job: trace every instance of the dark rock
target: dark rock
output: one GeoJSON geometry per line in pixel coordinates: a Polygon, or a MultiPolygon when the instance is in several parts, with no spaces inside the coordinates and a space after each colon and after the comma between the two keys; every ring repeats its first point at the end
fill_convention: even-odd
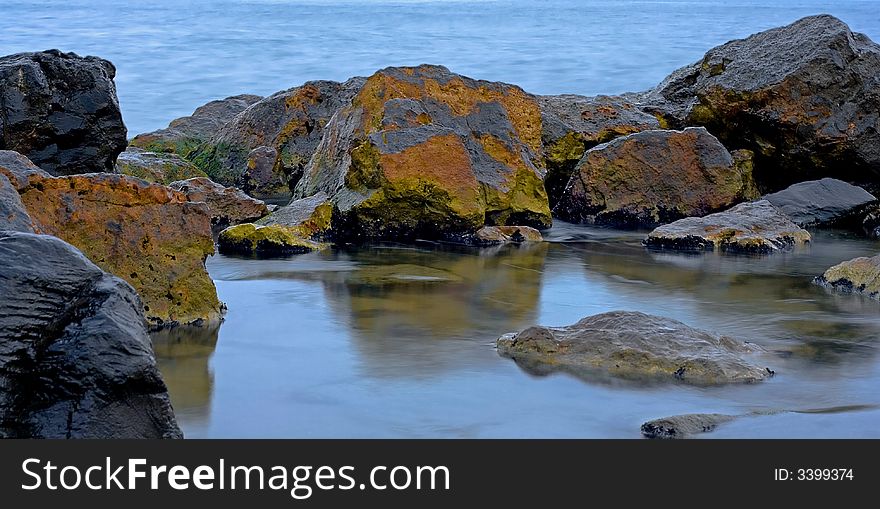
{"type": "Polygon", "coordinates": [[[0,173],[6,176],[14,187],[18,190],[24,189],[28,184],[31,178],[41,178],[50,177],[50,175],[35,165],[26,157],[14,151],[0,150],[0,173]]]}
{"type": "Polygon", "coordinates": [[[641,432],[646,438],[659,439],[668,439],[685,438],[691,435],[713,431],[719,425],[737,419],[737,416],[721,414],[687,414],[652,420],[641,425],[641,432]]]}
{"type": "Polygon", "coordinates": [[[224,125],[248,107],[263,98],[259,96],[245,94],[212,101],[199,107],[189,116],[176,119],[171,122],[167,128],[158,130],[150,133],[138,134],[131,142],[131,146],[152,152],[174,153],[186,158],[204,142],[211,139],[220,129],[224,125]]]}
{"type": "Polygon", "coordinates": [[[650,233],[644,242],[647,247],[688,251],[715,250],[739,253],[771,253],[776,251],[806,244],[811,240],[811,234],[794,224],[785,214],[765,200],[743,203],[726,211],[701,217],[689,217],[657,228],[650,233]]]}
{"type": "Polygon", "coordinates": [[[168,184],[176,181],[199,177],[206,177],[205,173],[183,158],[173,153],[161,153],[145,151],[135,147],[129,147],[120,154],[116,163],[116,172],[122,174],[139,178],[151,183],[168,184]]]}
{"type": "Polygon", "coordinates": [[[880,300],[880,255],[872,257],[861,257],[843,262],[830,268],[821,276],[814,279],[814,283],[829,289],[842,293],[851,293],[863,295],[872,299],[880,300]]]}
{"type": "Polygon", "coordinates": [[[54,175],[67,175],[92,172],[111,172],[118,154],[126,148],[126,129],[123,123],[113,81],[116,71],[111,62],[95,57],[80,57],[73,53],[63,53],[57,50],[33,53],[23,53],[0,57],[0,149],[13,150],[26,156],[44,170],[54,175]]]}
{"type": "Polygon", "coordinates": [[[556,217],[570,222],[602,224],[628,228],[652,227],[690,216],[700,216],[727,208],[737,203],[757,196],[751,177],[748,161],[738,161],[705,128],[688,128],[682,131],[651,130],[621,137],[588,150],[575,169],[571,179],[553,212],[556,217]]]}
{"type": "Polygon", "coordinates": [[[453,73],[444,67],[425,65],[417,67],[387,68],[368,78],[350,105],[333,116],[316,151],[295,191],[295,197],[310,196],[322,190],[329,195],[335,209],[334,229],[352,240],[440,238],[450,235],[472,233],[484,225],[522,225],[542,228],[550,226],[549,207],[543,181],[540,110],[534,97],[512,85],[474,80],[453,73]]]}
{"type": "Polygon", "coordinates": [[[72,246],[54,237],[22,233],[0,232],[0,278],[3,288],[0,298],[0,437],[17,438],[182,438],[146,332],[140,299],[130,285],[98,268],[72,246]]]}
{"type": "Polygon", "coordinates": [[[542,118],[542,136],[547,172],[544,181],[552,208],[563,193],[576,165],[587,149],[621,136],[661,127],[657,118],[639,109],[634,101],[639,97],[613,96],[602,96],[590,97],[575,95],[559,95],[555,96],[537,96],[542,118]]]}
{"type": "Polygon", "coordinates": [[[864,35],[852,32],[845,23],[829,15],[819,15],[801,19],[793,24],[759,33],[742,40],[735,40],[710,50],[701,61],[673,73],[650,94],[656,110],[672,126],[704,125],[728,147],[751,149],[756,155],[755,179],[764,191],[775,191],[797,182],[824,177],[833,177],[857,183],[876,183],[880,174],[880,55],[880,47],[864,35]]]}
{"type": "Polygon", "coordinates": [[[0,230],[24,232],[33,232],[33,224],[31,219],[24,207],[18,192],[12,185],[5,175],[0,172],[0,230]]]}
{"type": "Polygon", "coordinates": [[[795,223],[802,227],[813,226],[841,226],[858,225],[865,216],[868,207],[877,201],[874,196],[861,188],[836,179],[826,178],[819,180],[795,184],[784,190],[762,197],[781,210],[795,223]]]}
{"type": "Polygon", "coordinates": [[[272,95],[254,104],[227,123],[193,156],[193,160],[214,180],[225,185],[240,187],[250,195],[265,199],[276,199],[283,196],[289,197],[322,137],[326,124],[337,110],[350,104],[351,99],[364,82],[363,78],[354,78],[344,83],[328,81],[313,81],[272,95]]]}
{"type": "Polygon", "coordinates": [[[690,327],[676,320],[635,312],[615,311],[585,318],[573,325],[562,327],[533,326],[519,333],[508,334],[496,340],[499,354],[512,358],[524,369],[540,374],[558,371],[568,372],[587,380],[599,378],[604,374],[627,378],[663,381],[679,381],[699,385],[759,382],[771,376],[771,371],[755,362],[755,354],[764,351],[758,346],[690,327]]]}
{"type": "Polygon", "coordinates": [[[174,190],[184,193],[191,202],[203,202],[207,204],[211,216],[212,228],[217,231],[231,225],[254,221],[267,215],[269,211],[265,203],[250,197],[237,188],[225,187],[205,177],[200,177],[171,183],[169,187],[174,190]]]}

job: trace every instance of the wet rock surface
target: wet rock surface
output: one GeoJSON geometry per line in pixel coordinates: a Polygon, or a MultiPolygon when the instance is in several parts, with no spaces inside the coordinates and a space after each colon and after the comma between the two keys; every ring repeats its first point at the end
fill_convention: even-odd
{"type": "Polygon", "coordinates": [[[654,229],[645,239],[644,244],[651,248],[691,251],[716,250],[737,253],[749,253],[766,254],[803,245],[811,240],[811,234],[793,223],[788,217],[766,200],[742,203],[726,211],[708,215],[704,217],[689,217],[654,229]]]}
{"type": "Polygon", "coordinates": [[[521,368],[537,374],[545,374],[558,371],[567,372],[588,380],[610,375],[624,378],[672,382],[676,381],[698,385],[710,385],[758,382],[772,376],[773,372],[759,363],[756,355],[763,351],[759,346],[690,327],[672,319],[635,312],[616,311],[592,316],[566,327],[551,327],[533,326],[521,332],[502,336],[496,343],[499,354],[514,359],[521,368]]]}
{"type": "Polygon", "coordinates": [[[254,221],[265,216],[270,212],[264,202],[250,197],[237,188],[225,187],[205,177],[199,177],[170,183],[169,188],[184,193],[190,202],[202,202],[207,204],[211,218],[212,228],[217,231],[231,225],[254,221]]]}
{"type": "Polygon", "coordinates": [[[737,419],[737,416],[721,414],[684,414],[649,421],[641,425],[641,432],[644,437],[655,439],[675,439],[686,438],[692,435],[714,431],[717,426],[737,419]]]}
{"type": "Polygon", "coordinates": [[[861,257],[843,262],[830,268],[821,276],[814,279],[815,283],[819,285],[841,293],[859,294],[875,300],[880,300],[880,255],[872,257],[861,257]]]}
{"type": "Polygon", "coordinates": [[[522,226],[487,226],[478,230],[474,236],[474,242],[478,245],[494,245],[511,243],[516,244],[527,242],[540,242],[544,240],[540,232],[533,228],[522,226]]]}
{"type": "Polygon", "coordinates": [[[206,177],[205,173],[183,158],[173,153],[162,153],[145,151],[134,147],[129,147],[120,154],[116,162],[116,173],[137,177],[152,183],[169,184],[176,181],[199,177],[206,177]]]}
{"type": "Polygon", "coordinates": [[[0,231],[33,232],[33,223],[25,208],[17,191],[6,177],[0,172],[0,231]]]}
{"type": "Polygon", "coordinates": [[[15,438],[182,438],[169,399],[166,387],[159,373],[144,323],[141,300],[130,285],[100,269],[72,246],[54,237],[22,233],[0,232],[0,278],[4,290],[0,295],[0,437],[15,438]]]}
{"type": "Polygon", "coordinates": [[[652,130],[621,137],[588,150],[580,161],[553,212],[556,217],[570,222],[602,224],[628,228],[652,227],[690,216],[700,216],[727,208],[737,203],[757,196],[748,164],[733,157],[715,137],[702,128],[688,128],[682,131],[652,130]]]}
{"type": "Polygon", "coordinates": [[[0,57],[0,149],[16,151],[26,156],[44,170],[54,175],[67,175],[93,172],[112,171],[117,155],[125,149],[127,132],[122,120],[114,83],[116,69],[110,62],[96,57],[81,57],[76,54],[50,50],[36,53],[22,53],[0,57]]]}
{"type": "Polygon", "coordinates": [[[880,171],[880,85],[876,78],[880,68],[880,47],[864,35],[852,32],[845,23],[829,15],[807,17],[786,26],[765,31],[740,40],[735,40],[710,50],[701,61],[673,73],[652,92],[655,109],[670,125],[704,125],[730,149],[751,149],[756,155],[755,177],[763,191],[776,191],[796,182],[827,177],[862,183],[877,182],[880,171]]]}
{"type": "Polygon", "coordinates": [[[864,217],[869,206],[876,203],[877,199],[873,195],[862,188],[836,179],[826,178],[820,180],[803,182],[793,185],[782,191],[766,195],[763,198],[785,213],[792,221],[802,227],[813,226],[847,226],[849,222],[857,224],[864,217]]]}

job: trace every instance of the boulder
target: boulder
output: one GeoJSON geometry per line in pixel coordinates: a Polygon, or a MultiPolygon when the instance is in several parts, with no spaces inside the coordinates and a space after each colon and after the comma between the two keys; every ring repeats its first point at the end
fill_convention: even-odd
{"type": "Polygon", "coordinates": [[[737,419],[737,416],[721,414],[685,414],[652,420],[641,425],[641,432],[646,438],[659,439],[667,439],[686,438],[691,435],[713,431],[717,426],[737,419]]]}
{"type": "Polygon", "coordinates": [[[197,108],[192,115],[173,120],[167,128],[135,136],[129,145],[151,152],[175,153],[183,157],[187,157],[204,142],[211,139],[220,129],[224,125],[252,104],[263,98],[259,96],[245,94],[212,101],[197,108]]]}
{"type": "Polygon", "coordinates": [[[843,262],[830,268],[821,276],[814,279],[814,283],[829,289],[842,293],[860,294],[875,300],[880,300],[880,255],[872,257],[861,257],[843,262]]]}
{"type": "Polygon", "coordinates": [[[176,154],[151,152],[134,147],[129,147],[120,154],[116,162],[116,173],[140,178],[148,182],[166,185],[176,181],[199,177],[206,177],[205,173],[186,160],[176,154]]]}
{"type": "Polygon", "coordinates": [[[291,89],[274,94],[252,105],[227,123],[193,156],[193,160],[208,173],[212,179],[225,185],[240,187],[250,195],[266,199],[289,196],[320,141],[327,123],[337,110],[350,104],[351,99],[363,83],[363,78],[354,78],[343,83],[328,81],[312,81],[291,89]]]}
{"type": "Polygon", "coordinates": [[[542,137],[547,172],[544,182],[552,208],[562,195],[575,167],[587,149],[621,136],[661,127],[656,117],[639,109],[636,104],[637,96],[602,96],[590,97],[575,95],[557,95],[553,96],[537,96],[542,118],[542,137]]]}
{"type": "Polygon", "coordinates": [[[627,228],[652,227],[690,216],[700,216],[727,208],[739,202],[757,197],[751,176],[748,157],[740,159],[730,154],[718,140],[703,128],[687,128],[682,131],[652,130],[621,137],[588,150],[578,164],[565,190],[553,211],[555,216],[568,222],[601,224],[627,228]]]}
{"type": "Polygon", "coordinates": [[[485,226],[477,231],[474,236],[475,243],[479,245],[494,245],[512,243],[517,244],[527,242],[542,242],[543,238],[540,232],[533,228],[525,226],[485,226]]]}
{"type": "Polygon", "coordinates": [[[170,183],[169,188],[184,193],[191,202],[202,202],[207,204],[211,218],[212,227],[216,231],[232,225],[254,221],[265,216],[269,213],[268,207],[264,202],[250,197],[237,188],[225,187],[205,177],[199,177],[170,183]]]}
{"type": "Polygon", "coordinates": [[[264,256],[298,254],[323,249],[327,246],[321,242],[330,236],[333,209],[326,194],[319,193],[314,196],[293,201],[288,205],[277,210],[253,224],[242,224],[222,230],[218,239],[218,248],[221,253],[254,254],[264,256]]]}
{"type": "Polygon", "coordinates": [[[184,194],[156,184],[151,184],[133,177],[105,173],[53,178],[32,178],[28,186],[20,191],[22,200],[34,222],[37,232],[56,236],[74,245],[100,267],[130,283],[143,298],[145,315],[153,327],[172,326],[178,324],[199,324],[220,320],[223,306],[218,300],[215,287],[205,268],[205,259],[214,252],[208,208],[204,203],[191,203],[184,194]]]}
{"type": "Polygon", "coordinates": [[[35,165],[26,157],[14,151],[0,150],[0,173],[7,177],[15,189],[20,190],[27,186],[31,178],[44,178],[52,175],[44,171],[35,165]]]}
{"type": "Polygon", "coordinates": [[[650,94],[653,110],[672,126],[704,125],[729,148],[753,150],[756,157],[755,179],[763,191],[777,191],[797,182],[824,177],[833,177],[852,182],[877,184],[880,173],[880,66],[880,47],[864,35],[852,32],[845,23],[829,15],[807,17],[786,26],[769,30],[713,48],[699,62],[674,72],[650,94]]]}
{"type": "Polygon", "coordinates": [[[10,182],[6,176],[0,173],[0,231],[33,232],[33,223],[25,208],[17,191],[10,182]]]}
{"type": "Polygon", "coordinates": [[[103,271],[72,246],[54,237],[24,233],[0,232],[0,280],[4,283],[0,296],[0,438],[182,438],[165,385],[159,373],[144,322],[140,298],[129,284],[103,271]]]}
{"type": "Polygon", "coordinates": [[[323,137],[294,193],[299,198],[323,191],[329,195],[335,209],[334,228],[352,240],[385,238],[400,239],[435,239],[450,235],[472,233],[485,225],[520,225],[542,228],[550,226],[549,207],[542,180],[544,172],[541,157],[541,119],[537,100],[514,85],[468,79],[439,66],[384,68],[367,79],[349,106],[339,111],[328,124],[323,137]]]}
{"type": "Polygon", "coordinates": [[[715,250],[739,253],[755,253],[766,254],[806,244],[812,239],[810,233],[793,223],[788,217],[766,200],[742,203],[726,211],[701,217],[689,217],[654,229],[647,237],[643,244],[651,248],[657,248],[690,251],[715,250]]]}
{"type": "Polygon", "coordinates": [[[117,71],[110,62],[96,57],[80,57],[73,53],[63,53],[57,50],[33,53],[22,53],[0,57],[0,149],[13,150],[26,156],[44,170],[54,175],[67,175],[91,172],[111,172],[117,155],[125,149],[127,132],[123,123],[113,80],[117,71]]]}
{"type": "Polygon", "coordinates": [[[521,332],[504,335],[495,342],[500,355],[514,359],[525,370],[539,374],[561,371],[589,380],[608,375],[626,378],[672,382],[677,381],[698,385],[709,385],[758,382],[772,376],[773,372],[757,363],[757,357],[763,350],[758,346],[690,327],[676,320],[637,312],[615,311],[587,317],[570,326],[560,327],[533,326],[521,332]]]}
{"type": "Polygon", "coordinates": [[[763,196],[763,199],[768,201],[782,211],[796,224],[803,227],[814,226],[857,226],[864,219],[869,207],[877,202],[876,198],[870,193],[861,188],[836,179],[825,178],[820,180],[803,182],[795,184],[784,190],[763,196]]]}

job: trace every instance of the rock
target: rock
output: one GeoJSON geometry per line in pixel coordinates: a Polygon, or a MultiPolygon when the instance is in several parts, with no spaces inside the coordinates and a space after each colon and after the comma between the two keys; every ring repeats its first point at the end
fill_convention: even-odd
{"type": "Polygon", "coordinates": [[[861,257],[843,262],[830,268],[821,276],[814,279],[814,283],[829,289],[842,293],[849,293],[860,294],[875,300],[880,300],[880,255],[872,257],[861,257]]]}
{"type": "Polygon", "coordinates": [[[22,203],[19,194],[7,178],[0,172],[0,231],[33,232],[33,223],[22,203]]]}
{"type": "Polygon", "coordinates": [[[212,227],[216,231],[231,225],[254,221],[267,215],[269,211],[265,203],[250,197],[237,188],[225,187],[205,177],[199,177],[170,183],[169,188],[184,193],[191,202],[203,202],[207,204],[211,218],[212,227]]]}
{"type": "Polygon", "coordinates": [[[713,431],[718,425],[737,419],[737,416],[721,414],[687,414],[652,420],[641,425],[641,432],[646,438],[659,439],[666,439],[685,438],[691,435],[713,431]]]}
{"type": "Polygon", "coordinates": [[[556,96],[537,96],[542,118],[542,140],[544,145],[547,173],[544,180],[551,206],[554,206],[562,195],[575,167],[587,150],[601,143],[605,143],[617,137],[651,129],[660,129],[660,124],[656,117],[640,110],[631,98],[619,96],[602,96],[590,97],[575,95],[558,95],[556,96]]]}
{"type": "Polygon", "coordinates": [[[673,73],[650,94],[656,111],[671,125],[704,125],[728,147],[750,149],[756,154],[756,180],[763,191],[775,191],[797,182],[824,177],[833,177],[852,182],[875,183],[880,175],[880,70],[880,47],[864,35],[852,32],[845,23],[829,15],[805,17],[792,24],[726,43],[709,51],[701,61],[673,73]]]}
{"type": "Polygon", "coordinates": [[[354,78],[344,83],[329,81],[312,81],[291,89],[274,94],[254,104],[227,123],[192,158],[212,179],[225,185],[240,187],[250,195],[265,199],[288,198],[321,139],[326,124],[337,110],[350,104],[351,99],[363,83],[363,78],[354,78]]]}
{"type": "Polygon", "coordinates": [[[485,226],[477,231],[475,235],[475,243],[479,245],[491,245],[511,243],[536,242],[542,242],[543,238],[540,232],[533,228],[525,226],[485,226]]]}
{"type": "Polygon", "coordinates": [[[334,229],[352,240],[387,239],[442,238],[449,235],[473,233],[484,225],[524,225],[543,229],[551,224],[549,207],[542,180],[540,111],[536,99],[513,85],[474,80],[452,73],[444,67],[426,65],[383,69],[367,79],[350,106],[339,111],[328,124],[323,137],[294,193],[298,198],[324,191],[329,195],[336,212],[334,229]]]}
{"type": "Polygon", "coordinates": [[[564,327],[533,326],[521,332],[504,335],[496,343],[499,354],[513,359],[526,370],[540,374],[558,371],[567,372],[589,380],[605,374],[626,378],[677,381],[699,385],[759,382],[773,375],[770,370],[755,363],[755,354],[763,351],[760,347],[694,328],[672,319],[635,312],[615,311],[584,318],[575,324],[564,327]]]}
{"type": "Polygon", "coordinates": [[[151,325],[156,327],[180,324],[200,324],[220,320],[223,305],[218,301],[214,285],[204,266],[205,259],[214,252],[208,208],[205,204],[189,202],[184,194],[156,184],[151,184],[136,178],[113,174],[87,174],[67,177],[32,179],[28,187],[21,191],[22,200],[35,224],[37,232],[56,236],[74,245],[100,267],[132,284],[144,301],[144,311],[151,325]]]}
{"type": "Polygon", "coordinates": [[[0,232],[0,279],[4,282],[0,296],[0,438],[182,438],[165,385],[158,370],[143,318],[141,300],[130,285],[100,269],[72,246],[54,237],[24,233],[0,232]]]}
{"type": "Polygon", "coordinates": [[[131,142],[131,146],[152,152],[174,153],[186,158],[204,142],[211,139],[220,129],[224,125],[252,104],[263,98],[259,96],[245,94],[212,101],[197,108],[191,116],[183,117],[173,120],[167,128],[152,132],[137,135],[131,142]]]}
{"type": "Polygon", "coordinates": [[[122,174],[139,178],[152,183],[157,183],[166,185],[176,181],[199,177],[206,177],[205,173],[178,155],[171,153],[164,153],[150,152],[134,147],[129,147],[119,155],[116,164],[116,172],[122,174]]]}
{"type": "Polygon", "coordinates": [[[799,227],[778,209],[764,199],[756,202],[742,203],[726,211],[708,215],[702,218],[694,217],[685,218],[657,228],[648,235],[644,243],[647,247],[688,251],[713,250],[741,253],[760,253],[765,254],[809,243],[811,239],[810,233],[799,227]]]}
{"type": "Polygon", "coordinates": [[[33,53],[22,53],[0,57],[0,149],[13,150],[26,156],[44,170],[54,175],[67,175],[83,173],[112,171],[117,155],[125,149],[127,132],[121,116],[114,83],[116,70],[110,62],[96,57],[80,57],[73,53],[63,53],[57,50],[33,53]]]}
{"type": "Polygon", "coordinates": [[[865,216],[868,207],[877,201],[874,196],[861,188],[836,179],[826,178],[820,180],[797,183],[784,190],[764,196],[763,199],[768,201],[782,211],[796,224],[803,227],[812,226],[845,226],[851,223],[858,224],[865,216]]]}
{"type": "Polygon", "coordinates": [[[0,150],[0,174],[5,175],[16,189],[20,190],[26,187],[32,177],[39,178],[49,177],[50,175],[35,165],[26,157],[14,151],[0,150]]]}
{"type": "Polygon", "coordinates": [[[314,196],[293,201],[289,205],[280,208],[254,224],[241,224],[222,231],[218,239],[218,247],[221,253],[255,254],[265,256],[298,254],[323,249],[327,246],[319,241],[327,239],[331,232],[333,209],[326,194],[320,193],[314,196]]]}
{"type": "Polygon", "coordinates": [[[862,230],[865,235],[872,239],[880,239],[880,205],[869,206],[862,220],[862,230]]]}
{"type": "Polygon", "coordinates": [[[593,223],[627,228],[652,227],[690,216],[700,216],[727,208],[744,200],[757,197],[747,161],[738,161],[705,128],[688,128],[682,131],[652,130],[625,136],[595,147],[585,153],[554,210],[555,216],[566,221],[578,223],[593,223]]]}

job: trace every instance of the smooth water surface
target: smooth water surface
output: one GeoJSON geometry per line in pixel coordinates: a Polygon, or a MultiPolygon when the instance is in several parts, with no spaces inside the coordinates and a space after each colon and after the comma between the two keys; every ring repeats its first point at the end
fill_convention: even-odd
{"type": "Polygon", "coordinates": [[[689,412],[751,413],[773,411],[773,415],[743,419],[720,428],[709,437],[879,437],[880,373],[880,303],[859,297],[833,295],[811,284],[811,278],[839,260],[876,253],[877,243],[838,233],[817,232],[812,248],[766,257],[737,257],[714,254],[690,255],[648,252],[639,244],[643,234],[561,224],[549,232],[550,243],[479,250],[427,244],[411,246],[386,245],[265,260],[214,256],[207,265],[230,312],[218,332],[155,339],[158,355],[180,422],[188,437],[639,437],[639,424],[648,419],[689,412]],[[773,351],[774,378],[761,384],[698,388],[680,384],[645,385],[632,382],[586,381],[561,374],[534,378],[494,351],[496,337],[534,324],[565,325],[588,315],[617,309],[641,311],[676,318],[689,324],[761,344],[773,351]]]}
{"type": "Polygon", "coordinates": [[[698,60],[709,48],[735,38],[791,22],[808,14],[833,13],[854,28],[880,41],[880,17],[875,0],[427,0],[153,0],[133,3],[114,0],[1,0],[0,5],[0,54],[55,48],[106,57],[118,67],[117,84],[122,110],[130,135],[157,129],[210,100],[243,93],[267,94],[315,79],[342,80],[392,65],[443,64],[457,72],[479,78],[516,83],[532,93],[617,93],[651,88],[674,69],[698,60]]]}

